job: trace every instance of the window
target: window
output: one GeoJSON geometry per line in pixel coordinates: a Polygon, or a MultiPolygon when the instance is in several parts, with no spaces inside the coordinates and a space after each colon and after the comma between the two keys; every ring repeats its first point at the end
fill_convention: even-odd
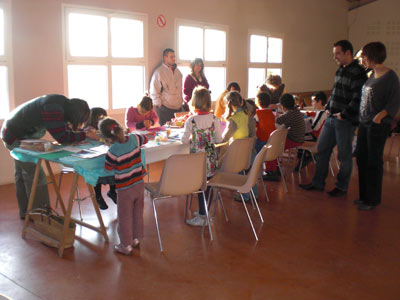
{"type": "Polygon", "coordinates": [[[10,66],[11,62],[10,43],[9,41],[10,37],[10,31],[8,17],[8,7],[6,2],[0,2],[0,103],[1,107],[0,114],[0,119],[4,119],[8,114],[10,110],[11,92],[11,76],[10,72],[11,70],[10,66]]]}
{"type": "Polygon", "coordinates": [[[145,39],[147,28],[147,19],[146,15],[100,10],[94,10],[65,6],[65,52],[66,88],[69,97],[85,99],[91,107],[101,107],[105,109],[124,109],[130,106],[136,106],[143,96],[146,88],[146,43],[145,39]]]}
{"type": "Polygon", "coordinates": [[[250,34],[250,43],[248,77],[248,97],[253,98],[256,96],[257,88],[264,83],[267,77],[271,74],[276,74],[282,76],[282,58],[283,40],[284,39],[263,34],[250,34]]]}
{"type": "Polygon", "coordinates": [[[184,80],[186,76],[190,73],[190,62],[196,58],[202,58],[205,66],[204,73],[210,85],[211,97],[215,101],[226,88],[226,64],[227,66],[226,56],[227,26],[211,25],[180,20],[177,20],[177,61],[184,80]]]}

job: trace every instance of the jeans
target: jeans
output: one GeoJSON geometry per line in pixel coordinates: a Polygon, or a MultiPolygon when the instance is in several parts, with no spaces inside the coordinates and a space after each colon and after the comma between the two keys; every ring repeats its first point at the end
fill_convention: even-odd
{"type": "Polygon", "coordinates": [[[329,116],[326,120],[320,135],[317,148],[318,152],[316,159],[316,170],[312,182],[315,187],[323,189],[325,186],[325,181],[328,175],[330,158],[334,147],[337,145],[338,151],[338,159],[340,163],[340,169],[337,177],[336,188],[343,191],[347,191],[352,171],[352,143],[355,131],[355,127],[348,120],[340,120],[335,117],[329,116]]]}
{"type": "MultiPolygon", "coordinates": [[[[17,199],[18,200],[19,212],[20,217],[25,217],[27,212],[27,208],[33,182],[34,175],[36,167],[36,163],[27,162],[23,162],[18,160],[14,160],[15,172],[15,187],[17,199]]],[[[49,205],[49,196],[46,176],[42,168],[40,169],[36,191],[32,209],[39,208],[43,208],[49,205]]]]}
{"type": "Polygon", "coordinates": [[[365,204],[377,206],[381,201],[383,170],[383,154],[385,143],[390,131],[390,124],[374,124],[376,123],[364,124],[359,125],[358,137],[356,150],[358,171],[359,175],[359,200],[363,201],[365,204]]]}
{"type": "Polygon", "coordinates": [[[161,107],[155,106],[154,107],[155,111],[157,114],[159,118],[159,122],[161,126],[163,125],[167,122],[174,118],[174,113],[183,111],[182,110],[182,107],[178,109],[171,109],[162,105],[161,107]]]}

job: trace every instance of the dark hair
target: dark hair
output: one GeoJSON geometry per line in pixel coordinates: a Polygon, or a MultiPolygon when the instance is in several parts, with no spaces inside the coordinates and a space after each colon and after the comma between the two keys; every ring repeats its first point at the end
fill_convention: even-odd
{"type": "Polygon", "coordinates": [[[257,95],[256,97],[258,100],[259,105],[263,108],[267,108],[271,103],[270,95],[266,92],[262,92],[258,94],[257,95]]]}
{"type": "Polygon", "coordinates": [[[98,129],[98,125],[100,116],[107,116],[107,114],[106,110],[100,107],[95,107],[91,109],[90,110],[90,114],[89,119],[86,125],[86,126],[90,126],[96,128],[94,129],[98,129]]]}
{"type": "Polygon", "coordinates": [[[353,47],[351,43],[347,40],[341,40],[335,43],[334,42],[334,47],[340,46],[344,54],[346,51],[350,51],[350,53],[353,57],[353,47]]]}
{"type": "Polygon", "coordinates": [[[228,113],[227,118],[229,119],[230,117],[233,113],[233,107],[231,106],[241,107],[243,111],[247,114],[248,114],[245,102],[244,102],[242,97],[239,92],[235,91],[231,91],[227,93],[225,97],[227,103],[228,109],[228,113]]]}
{"type": "Polygon", "coordinates": [[[362,49],[362,56],[366,57],[370,60],[378,64],[382,64],[385,61],[386,57],[386,48],[384,44],[380,42],[373,42],[366,44],[362,49]]]}
{"type": "Polygon", "coordinates": [[[194,66],[197,64],[201,64],[201,68],[200,73],[201,79],[204,80],[205,78],[203,71],[204,71],[204,63],[202,59],[200,58],[196,58],[190,63],[191,73],[192,75],[196,75],[194,73],[194,66]]]}
{"type": "Polygon", "coordinates": [[[153,107],[153,103],[152,99],[148,96],[146,96],[148,95],[144,96],[139,104],[141,108],[147,111],[148,112],[152,111],[153,107]]]}
{"type": "Polygon", "coordinates": [[[119,137],[124,130],[122,126],[115,120],[111,118],[108,117],[100,121],[99,125],[99,129],[101,134],[104,138],[111,139],[113,143],[119,141],[119,137]]]}
{"type": "Polygon", "coordinates": [[[280,99],[280,103],[286,108],[290,110],[295,108],[295,102],[294,97],[290,94],[286,93],[285,95],[284,93],[280,99]]]}
{"type": "Polygon", "coordinates": [[[317,91],[319,92],[314,92],[311,97],[315,97],[315,101],[320,102],[321,102],[322,105],[325,106],[327,102],[327,95],[322,91],[317,91]]]}
{"type": "Polygon", "coordinates": [[[76,131],[80,125],[84,124],[88,121],[90,114],[90,110],[88,105],[86,101],[81,99],[73,98],[68,101],[65,110],[64,119],[71,124],[72,128],[72,129],[76,131]]]}
{"type": "Polygon", "coordinates": [[[230,91],[233,87],[234,89],[234,90],[239,92],[240,94],[241,90],[241,89],[238,83],[236,82],[232,82],[228,83],[227,87],[227,91],[230,91]]]}
{"type": "Polygon", "coordinates": [[[246,103],[250,105],[247,106],[251,109],[248,109],[248,115],[250,116],[254,116],[256,113],[257,107],[254,100],[252,99],[245,99],[246,105],[246,103]]]}
{"type": "Polygon", "coordinates": [[[163,50],[163,57],[169,55],[167,54],[171,52],[175,53],[175,51],[174,50],[170,48],[167,48],[163,50]]]}

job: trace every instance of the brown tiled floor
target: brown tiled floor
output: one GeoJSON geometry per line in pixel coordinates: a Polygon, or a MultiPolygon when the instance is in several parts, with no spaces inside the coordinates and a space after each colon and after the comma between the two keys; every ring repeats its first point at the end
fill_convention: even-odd
{"type": "MultiPolygon", "coordinates": [[[[400,162],[393,157],[385,165],[383,203],[377,210],[369,212],[358,212],[352,202],[357,196],[357,169],[354,170],[348,195],[342,198],[329,198],[325,192],[307,192],[299,190],[297,173],[287,177],[289,193],[284,193],[282,183],[267,183],[271,202],[267,204],[261,192],[260,205],[265,221],[262,225],[254,211],[250,209],[260,240],[256,244],[241,204],[233,201],[230,193],[223,193],[230,220],[227,224],[220,209],[217,214],[213,227],[215,238],[211,243],[207,234],[202,238],[199,228],[188,227],[183,222],[184,199],[167,200],[159,203],[158,209],[161,233],[165,252],[160,254],[150,200],[145,198],[145,236],[140,248],[128,257],[114,254],[111,246],[119,241],[116,232],[116,207],[108,198],[110,209],[101,212],[111,241],[107,243],[96,233],[77,226],[74,248],[65,250],[63,259],[58,258],[55,249],[47,247],[29,236],[24,241],[21,237],[22,222],[18,217],[13,185],[0,186],[0,293],[14,299],[277,299],[386,299],[400,299],[400,200],[400,162]]],[[[84,220],[96,224],[94,210],[86,200],[83,204],[84,220]]],[[[312,166],[301,173],[304,181],[308,181],[313,172],[312,166]]],[[[151,176],[156,179],[161,168],[161,164],[151,168],[151,176]]],[[[62,183],[64,196],[71,182],[71,176],[62,183]]],[[[326,189],[332,188],[334,183],[330,175],[326,189]]],[[[82,194],[86,190],[81,183],[82,194]]],[[[77,216],[77,204],[73,212],[77,216]]],[[[104,196],[107,190],[103,187],[104,196]]]]}

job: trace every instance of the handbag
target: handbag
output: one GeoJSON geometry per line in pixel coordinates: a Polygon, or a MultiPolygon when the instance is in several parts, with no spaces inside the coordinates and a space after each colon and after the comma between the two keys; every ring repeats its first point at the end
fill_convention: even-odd
{"type": "MultiPolygon", "coordinates": [[[[42,234],[55,240],[59,241],[60,243],[63,237],[64,223],[64,216],[60,216],[56,211],[50,208],[39,208],[32,210],[29,214],[34,223],[35,228],[42,234]]],[[[68,228],[64,247],[67,248],[72,247],[74,242],[75,236],[75,232],[76,224],[71,220],[68,228]]],[[[50,244],[43,240],[46,245],[54,247],[54,244],[50,244]]]]}

